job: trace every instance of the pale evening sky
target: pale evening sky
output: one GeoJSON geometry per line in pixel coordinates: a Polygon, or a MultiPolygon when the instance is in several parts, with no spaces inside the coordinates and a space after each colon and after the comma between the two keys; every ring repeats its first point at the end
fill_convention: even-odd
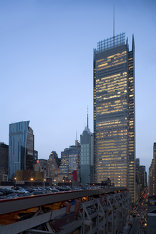
{"type": "MultiPolygon", "coordinates": [[[[0,118],[0,142],[4,142],[8,144],[9,126],[10,123],[26,120],[30,120],[30,125],[34,131],[35,137],[35,148],[39,153],[39,158],[47,158],[52,150],[56,150],[60,157],[60,153],[65,148],[74,143],[77,131],[78,139],[86,124],[86,110],[88,105],[89,111],[89,124],[92,131],[93,128],[93,50],[96,46],[98,41],[112,36],[113,28],[113,1],[91,0],[80,1],[66,0],[0,0],[0,75],[1,79],[0,86],[1,113],[0,118]]],[[[140,157],[141,163],[148,167],[153,156],[153,143],[156,142],[156,78],[155,74],[156,62],[156,5],[155,1],[149,0],[115,0],[116,22],[116,35],[124,31],[128,37],[131,50],[131,38],[133,33],[135,38],[136,58],[135,66],[136,70],[135,74],[136,110],[136,157],[140,157]]]]}

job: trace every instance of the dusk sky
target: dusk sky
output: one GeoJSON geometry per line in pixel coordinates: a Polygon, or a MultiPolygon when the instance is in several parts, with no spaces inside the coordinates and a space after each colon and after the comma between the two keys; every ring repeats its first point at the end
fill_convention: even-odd
{"type": "Polygon", "coordinates": [[[141,163],[148,167],[151,162],[153,155],[153,143],[156,142],[156,77],[155,73],[156,65],[156,2],[151,0],[118,0],[114,1],[98,0],[6,0],[0,0],[0,75],[1,79],[0,86],[1,113],[0,118],[0,142],[9,143],[9,124],[20,121],[30,120],[30,125],[34,131],[35,139],[35,148],[39,153],[39,158],[43,158],[47,159],[51,151],[54,150],[60,155],[61,151],[73,144],[75,140],[77,131],[78,140],[86,124],[86,119],[87,105],[89,112],[89,125],[92,132],[93,130],[93,48],[96,48],[98,41],[111,37],[113,33],[113,2],[115,2],[115,34],[126,32],[131,50],[131,44],[132,34],[134,34],[135,40],[135,83],[136,105],[136,157],[140,158],[141,163]]]}

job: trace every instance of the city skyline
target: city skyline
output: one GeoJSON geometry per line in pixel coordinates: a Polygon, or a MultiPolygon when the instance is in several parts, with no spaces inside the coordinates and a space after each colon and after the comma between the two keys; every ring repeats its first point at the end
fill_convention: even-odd
{"type": "MultiPolygon", "coordinates": [[[[46,4],[41,1],[27,4],[25,0],[20,5],[18,0],[8,4],[1,1],[1,50],[3,55],[0,61],[2,65],[1,74],[2,79],[1,83],[3,88],[1,92],[2,108],[0,140],[8,144],[9,128],[9,124],[20,121],[29,120],[35,136],[35,149],[39,151],[39,158],[47,158],[51,150],[55,150],[60,156],[60,152],[69,145],[73,145],[77,130],[79,137],[82,132],[86,124],[86,107],[89,106],[89,111],[90,127],[92,132],[93,126],[93,88],[92,84],[93,50],[96,46],[97,41],[112,36],[112,2],[108,4],[98,1],[95,3],[90,0],[90,5],[81,2],[77,3],[54,2],[53,4],[48,0],[46,4]],[[5,17],[7,13],[10,17],[5,17]],[[102,5],[100,7],[97,2],[102,5]]],[[[143,1],[139,1],[133,5],[135,1],[124,3],[118,0],[119,4],[116,7],[116,34],[124,31],[129,38],[133,32],[135,37],[136,51],[136,147],[136,157],[140,157],[141,163],[149,167],[152,157],[152,150],[153,142],[156,141],[156,123],[154,126],[156,113],[152,103],[155,99],[154,89],[155,85],[154,76],[154,69],[155,59],[154,55],[156,51],[154,40],[156,33],[154,28],[156,20],[154,13],[155,5],[152,0],[139,6],[143,1]],[[128,19],[133,11],[133,18],[128,19]],[[139,14],[138,21],[134,20],[139,14]],[[150,46],[148,39],[150,36],[150,46]]]]}

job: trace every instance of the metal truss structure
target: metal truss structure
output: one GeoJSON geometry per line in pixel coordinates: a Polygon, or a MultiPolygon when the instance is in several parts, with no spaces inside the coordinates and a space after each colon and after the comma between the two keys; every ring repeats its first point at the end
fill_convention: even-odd
{"type": "Polygon", "coordinates": [[[96,233],[101,234],[121,234],[130,210],[131,201],[129,192],[124,188],[111,188],[109,189],[104,189],[69,192],[45,195],[30,197],[26,197],[22,199],[16,199],[1,201],[0,204],[0,233],[11,234],[15,234],[19,233],[24,234],[38,234],[42,233],[47,234],[52,233],[63,234],[67,234],[71,233],[76,234],[78,233],[83,234],[92,234],[96,233]],[[79,212],[75,214],[75,201],[79,201],[79,212]],[[70,211],[66,215],[67,208],[60,205],[65,203],[70,205],[70,211]]]}

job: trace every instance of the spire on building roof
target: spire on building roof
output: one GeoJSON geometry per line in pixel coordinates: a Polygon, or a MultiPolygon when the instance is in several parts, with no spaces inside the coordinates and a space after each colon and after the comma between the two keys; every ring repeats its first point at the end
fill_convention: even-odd
{"type": "Polygon", "coordinates": [[[134,35],[133,33],[132,38],[132,49],[134,52],[135,48],[134,35]]]}
{"type": "Polygon", "coordinates": [[[88,110],[88,105],[87,108],[87,124],[84,131],[90,132],[89,125],[88,110]]]}
{"type": "Polygon", "coordinates": [[[113,40],[115,37],[115,4],[113,7],[113,40]]]}

